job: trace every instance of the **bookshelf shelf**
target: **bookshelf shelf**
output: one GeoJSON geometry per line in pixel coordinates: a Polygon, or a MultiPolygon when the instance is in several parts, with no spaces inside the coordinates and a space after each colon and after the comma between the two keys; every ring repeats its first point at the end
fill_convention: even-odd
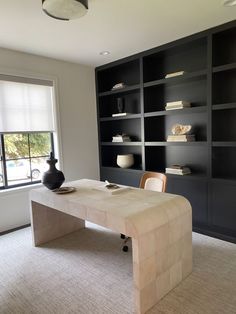
{"type": "Polygon", "coordinates": [[[144,83],[144,87],[148,87],[160,85],[165,84],[180,84],[184,83],[185,80],[190,81],[194,80],[198,80],[199,78],[207,76],[206,75],[206,70],[201,70],[199,71],[198,71],[190,73],[185,73],[185,74],[174,77],[169,78],[165,78],[158,80],[148,82],[144,83]]]}
{"type": "Polygon", "coordinates": [[[111,117],[100,118],[101,123],[102,122],[109,121],[124,120],[129,119],[134,119],[141,118],[141,114],[128,114],[127,116],[123,116],[111,117]]]}
{"type": "Polygon", "coordinates": [[[143,144],[140,142],[101,142],[101,145],[104,146],[139,146],[143,144]]]}
{"type": "Polygon", "coordinates": [[[107,91],[105,92],[99,93],[99,97],[110,96],[108,95],[122,94],[132,91],[138,90],[141,87],[139,86],[141,85],[137,84],[133,86],[126,86],[126,87],[114,90],[107,91]]]}
{"type": "Polygon", "coordinates": [[[215,104],[212,106],[212,110],[216,110],[229,109],[236,109],[236,102],[232,103],[219,104],[215,104]]]}
{"type": "Polygon", "coordinates": [[[165,110],[153,112],[144,113],[144,117],[152,117],[159,116],[172,115],[176,114],[175,115],[189,114],[198,113],[206,112],[207,108],[206,106],[196,106],[198,107],[194,107],[179,109],[169,110],[165,110]]]}
{"type": "Polygon", "coordinates": [[[233,239],[236,243],[236,225],[231,223],[232,220],[236,221],[236,162],[236,87],[236,20],[226,24],[129,57],[100,67],[96,68],[96,81],[100,160],[100,179],[121,184],[139,186],[140,178],[144,171],[154,171],[165,172],[165,168],[175,165],[185,166],[191,169],[192,174],[182,175],[168,174],[167,192],[182,195],[190,201],[192,208],[194,229],[210,235],[215,234],[223,239],[233,239]],[[196,141],[182,142],[167,142],[167,137],[172,134],[171,130],[174,124],[192,125],[191,134],[195,135],[196,141]],[[130,154],[134,154],[135,164],[131,169],[120,169],[116,164],[117,154],[130,154]],[[165,110],[166,103],[179,101],[188,102],[192,106],[181,109],[165,110]],[[118,98],[122,98],[125,104],[125,112],[131,113],[127,116],[111,117],[117,110],[118,98]],[[111,142],[114,135],[124,133],[131,137],[132,142],[111,142]],[[111,90],[114,85],[122,82],[126,84],[125,88],[118,90],[111,90]],[[166,74],[184,71],[183,75],[165,78],[166,74]],[[224,215],[220,214],[224,207],[224,215]]]}

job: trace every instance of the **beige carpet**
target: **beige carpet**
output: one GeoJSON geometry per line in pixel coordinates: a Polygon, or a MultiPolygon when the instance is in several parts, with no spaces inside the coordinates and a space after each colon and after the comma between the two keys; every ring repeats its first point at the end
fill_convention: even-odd
{"type": "MultiPolygon", "coordinates": [[[[86,229],[54,241],[40,248],[34,248],[31,244],[31,235],[30,228],[25,229],[0,237],[0,314],[38,313],[47,314],[79,313],[88,314],[134,314],[132,292],[132,264],[131,253],[122,253],[121,248],[121,242],[119,235],[91,224],[86,229]]],[[[182,283],[165,297],[161,302],[148,312],[148,314],[160,313],[165,314],[211,314],[236,313],[236,245],[193,233],[194,257],[194,269],[192,274],[182,283]]]]}

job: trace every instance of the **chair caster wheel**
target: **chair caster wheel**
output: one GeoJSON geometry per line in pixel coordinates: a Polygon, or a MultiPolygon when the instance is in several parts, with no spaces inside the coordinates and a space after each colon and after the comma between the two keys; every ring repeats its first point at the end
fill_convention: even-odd
{"type": "Polygon", "coordinates": [[[125,252],[128,252],[128,246],[124,245],[126,246],[123,246],[122,250],[125,252]]]}
{"type": "Polygon", "coordinates": [[[125,235],[124,234],[120,234],[120,238],[123,239],[125,239],[125,235]]]}

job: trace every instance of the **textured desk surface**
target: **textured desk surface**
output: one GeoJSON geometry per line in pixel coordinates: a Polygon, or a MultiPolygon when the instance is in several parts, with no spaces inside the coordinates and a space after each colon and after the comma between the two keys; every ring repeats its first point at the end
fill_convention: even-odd
{"type": "Polygon", "coordinates": [[[183,197],[171,194],[149,191],[141,189],[131,188],[124,190],[119,193],[113,194],[98,189],[104,182],[86,179],[83,179],[67,183],[64,185],[76,187],[76,191],[72,193],[58,195],[44,187],[32,190],[30,193],[31,200],[79,218],[95,223],[131,237],[136,237],[153,230],[174,220],[188,212],[191,216],[191,207],[188,201],[183,197]]]}

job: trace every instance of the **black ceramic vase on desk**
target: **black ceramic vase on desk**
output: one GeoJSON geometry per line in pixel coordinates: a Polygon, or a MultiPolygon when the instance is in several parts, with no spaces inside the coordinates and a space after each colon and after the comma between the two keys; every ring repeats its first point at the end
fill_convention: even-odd
{"type": "Polygon", "coordinates": [[[50,153],[50,157],[47,161],[47,162],[49,165],[49,170],[44,173],[42,178],[42,182],[48,189],[53,190],[58,188],[61,186],[65,179],[63,172],[57,169],[55,165],[56,164],[58,160],[54,158],[54,156],[52,152],[50,153]]]}

